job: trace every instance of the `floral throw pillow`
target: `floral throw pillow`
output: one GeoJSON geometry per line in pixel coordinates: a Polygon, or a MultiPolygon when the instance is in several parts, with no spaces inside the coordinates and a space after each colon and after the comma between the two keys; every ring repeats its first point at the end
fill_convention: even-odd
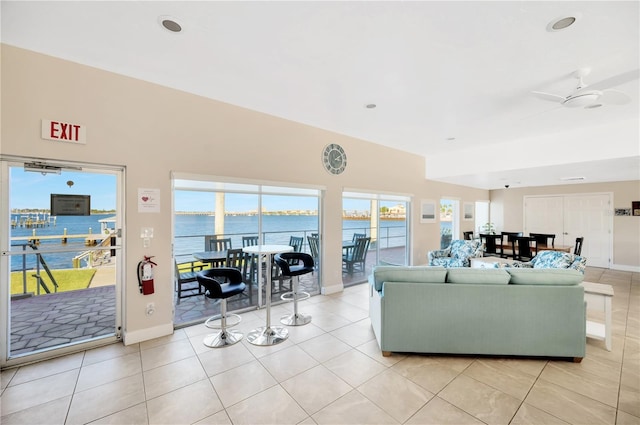
{"type": "Polygon", "coordinates": [[[573,261],[572,254],[565,253],[556,251],[541,251],[532,259],[533,267],[536,268],[569,268],[569,267],[573,261]]]}

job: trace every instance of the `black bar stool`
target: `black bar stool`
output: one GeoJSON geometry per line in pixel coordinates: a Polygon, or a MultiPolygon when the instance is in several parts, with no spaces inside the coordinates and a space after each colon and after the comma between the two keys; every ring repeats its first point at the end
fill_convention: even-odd
{"type": "Polygon", "coordinates": [[[203,340],[204,345],[213,348],[218,348],[234,344],[240,341],[244,335],[240,332],[235,330],[226,330],[230,327],[236,326],[240,323],[241,319],[239,315],[232,313],[227,314],[227,298],[240,294],[247,288],[243,281],[241,272],[235,268],[225,267],[219,267],[200,271],[197,275],[197,282],[206,289],[205,296],[211,299],[220,299],[220,325],[214,325],[212,322],[217,318],[215,316],[206,320],[205,326],[212,329],[221,329],[218,333],[209,335],[203,340]],[[229,324],[227,322],[228,317],[236,319],[233,323],[229,324]]]}
{"type": "Polygon", "coordinates": [[[294,305],[294,313],[289,315],[282,316],[280,322],[286,325],[295,326],[305,325],[311,322],[311,316],[307,314],[298,312],[298,301],[307,300],[310,296],[309,292],[299,292],[299,280],[300,276],[314,271],[314,261],[310,254],[299,252],[291,252],[287,253],[280,253],[275,255],[274,260],[281,270],[284,277],[288,277],[292,279],[292,291],[281,294],[281,299],[285,301],[293,301],[294,305]]]}

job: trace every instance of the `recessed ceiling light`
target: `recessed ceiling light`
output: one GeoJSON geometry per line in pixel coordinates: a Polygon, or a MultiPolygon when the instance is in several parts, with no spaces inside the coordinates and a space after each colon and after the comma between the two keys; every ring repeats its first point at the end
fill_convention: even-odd
{"type": "Polygon", "coordinates": [[[175,18],[168,16],[159,16],[158,21],[163,28],[169,31],[174,33],[178,33],[182,31],[182,27],[177,21],[175,18]]]}
{"type": "Polygon", "coordinates": [[[583,108],[586,109],[593,109],[598,108],[604,105],[597,103],[594,104],[588,105],[583,108]]]}
{"type": "Polygon", "coordinates": [[[576,176],[574,177],[562,177],[558,180],[565,181],[582,181],[586,179],[584,176],[576,176]]]}
{"type": "Polygon", "coordinates": [[[571,26],[580,18],[580,14],[576,13],[568,16],[562,16],[554,19],[547,25],[546,30],[549,32],[555,32],[563,30],[571,26]]]}
{"type": "Polygon", "coordinates": [[[454,141],[457,139],[454,137],[449,137],[445,139],[448,141],[454,141]]]}
{"type": "Polygon", "coordinates": [[[367,104],[366,103],[365,108],[370,109],[374,109],[378,106],[376,104],[370,103],[371,104],[367,104]]]}

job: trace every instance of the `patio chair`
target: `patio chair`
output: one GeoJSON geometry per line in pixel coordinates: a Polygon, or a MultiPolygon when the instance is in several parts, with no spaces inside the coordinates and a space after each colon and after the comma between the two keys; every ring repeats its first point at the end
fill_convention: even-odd
{"type": "Polygon", "coordinates": [[[370,243],[371,238],[367,237],[357,238],[353,246],[345,249],[342,260],[343,262],[343,272],[347,272],[350,276],[356,271],[365,272],[365,267],[366,257],[370,243]]]}
{"type": "Polygon", "coordinates": [[[307,238],[311,255],[314,261],[314,269],[318,269],[319,262],[320,246],[319,237],[316,233],[316,235],[308,236],[307,238]]]}
{"type": "MultiPolygon", "coordinates": [[[[249,271],[252,281],[257,282],[257,273],[258,269],[257,256],[250,253],[251,262],[250,263],[249,271]]],[[[259,235],[253,235],[251,236],[243,236],[242,239],[243,248],[249,246],[255,246],[259,244],[259,235]]]]}
{"type": "Polygon", "coordinates": [[[205,235],[205,251],[225,251],[232,248],[231,238],[222,238],[217,235],[205,235]]]}
{"type": "Polygon", "coordinates": [[[177,293],[177,303],[179,304],[181,299],[189,297],[203,295],[202,287],[198,284],[196,276],[197,276],[197,272],[203,269],[205,265],[196,265],[194,261],[182,263],[178,264],[177,260],[174,260],[175,278],[175,290],[177,293]]]}
{"type": "Polygon", "coordinates": [[[252,275],[251,270],[252,255],[244,252],[242,248],[232,249],[227,250],[227,256],[225,264],[225,267],[233,268],[239,270],[241,274],[243,282],[248,286],[248,290],[246,294],[249,298],[250,302],[252,302],[252,286],[255,282],[252,275]]]}

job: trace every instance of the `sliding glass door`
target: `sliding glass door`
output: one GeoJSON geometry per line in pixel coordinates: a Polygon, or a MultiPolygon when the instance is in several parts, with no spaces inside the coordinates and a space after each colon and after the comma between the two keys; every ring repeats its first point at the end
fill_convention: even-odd
{"type": "MultiPolygon", "coordinates": [[[[214,179],[210,180],[206,177],[175,174],[173,181],[173,235],[173,248],[177,278],[189,272],[223,264],[223,260],[215,264],[204,264],[197,260],[198,252],[210,250],[209,239],[225,239],[232,250],[255,244],[271,244],[296,245],[296,249],[313,254],[308,237],[319,238],[319,222],[320,190],[312,188],[239,183],[214,179]]],[[[179,327],[199,321],[204,318],[217,314],[217,303],[208,302],[194,283],[191,290],[180,291],[176,282],[174,324],[179,327]]],[[[251,264],[245,277],[248,288],[246,296],[236,297],[228,301],[228,309],[233,310],[243,310],[264,306],[266,293],[258,289],[259,285],[256,264],[251,264]]],[[[302,290],[315,294],[320,293],[320,268],[316,272],[301,279],[302,290]]],[[[289,287],[278,280],[276,268],[276,282],[270,294],[273,303],[281,302],[280,297],[289,287]]]]}
{"type": "Polygon", "coordinates": [[[380,264],[397,265],[405,265],[409,263],[408,252],[409,252],[408,229],[409,221],[406,213],[410,210],[409,197],[397,195],[362,193],[358,192],[343,192],[343,284],[348,285],[365,282],[373,266],[380,264]],[[359,253],[354,249],[356,238],[368,238],[370,242],[365,253],[359,253]],[[362,268],[355,262],[359,260],[358,255],[362,255],[362,268]]]}

